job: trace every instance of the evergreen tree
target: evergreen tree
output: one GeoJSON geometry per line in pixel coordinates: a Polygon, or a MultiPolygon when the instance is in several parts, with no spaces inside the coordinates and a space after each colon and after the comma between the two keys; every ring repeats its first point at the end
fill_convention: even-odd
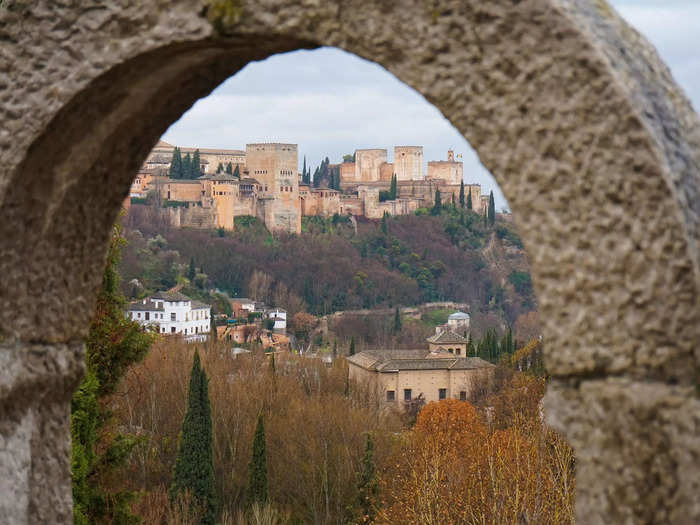
{"type": "Polygon", "coordinates": [[[374,444],[370,433],[367,433],[365,451],[362,462],[362,468],[358,485],[360,513],[361,511],[360,523],[374,523],[376,511],[376,505],[379,489],[378,478],[374,458],[374,444]]]}
{"type": "Polygon", "coordinates": [[[306,174],[307,168],[306,163],[306,159],[305,154],[303,159],[302,174],[302,183],[307,184],[308,184],[307,180],[306,179],[306,174]]]}
{"type": "Polygon", "coordinates": [[[222,172],[223,172],[224,168],[222,163],[219,163],[217,167],[216,173],[218,174],[222,172]]]}
{"type": "Polygon", "coordinates": [[[395,312],[393,328],[394,333],[397,334],[401,332],[402,328],[402,323],[400,314],[399,309],[400,308],[396,307],[395,312]]]}
{"type": "Polygon", "coordinates": [[[334,362],[337,357],[337,339],[335,339],[332,351],[333,361],[334,359],[334,362]]]}
{"type": "Polygon", "coordinates": [[[169,177],[173,179],[178,179],[182,178],[182,159],[180,150],[178,147],[174,147],[173,154],[171,161],[169,172],[169,177]]]}
{"type": "Polygon", "coordinates": [[[199,353],[195,350],[189,385],[187,409],[183,422],[170,493],[171,500],[175,500],[184,491],[189,490],[194,505],[193,514],[201,514],[201,525],[214,525],[216,510],[216,500],[214,486],[213,453],[212,445],[213,433],[207,376],[200,364],[199,353]]]}
{"type": "Polygon", "coordinates": [[[196,149],[193,155],[191,165],[191,176],[188,178],[195,179],[201,177],[201,167],[200,154],[199,149],[196,149]]]}
{"type": "Polygon", "coordinates": [[[398,175],[394,174],[392,176],[390,190],[390,199],[394,201],[397,197],[397,176],[398,175]]]}
{"type": "Polygon", "coordinates": [[[495,221],[495,204],[493,192],[492,190],[490,193],[489,199],[488,216],[488,221],[490,225],[494,225],[495,221]]]}
{"type": "Polygon", "coordinates": [[[473,209],[472,196],[471,192],[471,188],[469,186],[467,194],[466,206],[468,210],[472,210],[473,209]]]}
{"type": "Polygon", "coordinates": [[[384,235],[387,235],[388,231],[388,223],[387,219],[389,215],[388,212],[384,211],[381,222],[381,230],[384,235]]]}
{"type": "Polygon", "coordinates": [[[349,352],[348,351],[349,356],[355,355],[355,337],[353,336],[352,335],[350,343],[349,352]]]}
{"type": "Polygon", "coordinates": [[[182,173],[180,178],[185,179],[189,179],[193,177],[191,177],[192,171],[192,162],[189,152],[184,157],[182,163],[182,173]]]}
{"type": "Polygon", "coordinates": [[[193,283],[196,275],[196,271],[194,259],[192,256],[191,258],[188,271],[187,276],[190,282],[193,283]]]}
{"type": "Polygon", "coordinates": [[[235,168],[233,171],[233,176],[239,179],[241,178],[240,169],[238,164],[236,164],[235,168]]]}
{"type": "Polygon", "coordinates": [[[129,512],[129,505],[135,494],[128,491],[111,491],[105,488],[106,480],[117,476],[137,442],[135,437],[107,430],[111,422],[112,414],[101,400],[113,393],[129,366],[143,359],[153,340],[153,334],[144,331],[138,323],[127,318],[123,311],[125,301],[119,290],[119,276],[117,270],[122,246],[125,242],[120,225],[116,223],[113,228],[102,284],[98,296],[86,343],[86,374],[75,393],[71,402],[71,435],[72,439],[71,468],[75,524],[88,524],[108,522],[117,524],[134,523],[135,517],[129,512]]]}
{"type": "Polygon", "coordinates": [[[452,208],[456,209],[456,207],[455,196],[453,192],[451,195],[451,202],[452,208]]]}
{"type": "Polygon", "coordinates": [[[226,174],[231,175],[233,174],[233,167],[231,162],[230,162],[226,164],[225,170],[226,174]]]}
{"type": "Polygon", "coordinates": [[[314,172],[313,179],[313,186],[315,187],[319,187],[321,180],[320,173],[320,169],[321,168],[317,167],[314,172]]]}
{"type": "Polygon", "coordinates": [[[442,203],[441,194],[439,189],[436,189],[435,196],[435,200],[433,208],[431,210],[431,215],[439,215],[441,211],[442,207],[442,203]]]}
{"type": "Polygon", "coordinates": [[[465,189],[463,180],[462,180],[460,185],[459,202],[461,208],[465,208],[465,189]]]}
{"type": "Polygon", "coordinates": [[[263,414],[259,414],[253,443],[253,451],[251,460],[249,466],[247,497],[249,504],[257,503],[263,505],[268,501],[267,459],[266,452],[266,442],[263,418],[263,414]]]}

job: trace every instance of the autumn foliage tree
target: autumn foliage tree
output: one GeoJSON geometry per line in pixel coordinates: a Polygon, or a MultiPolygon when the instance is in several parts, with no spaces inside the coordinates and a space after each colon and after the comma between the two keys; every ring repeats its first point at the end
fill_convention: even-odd
{"type": "Polygon", "coordinates": [[[524,374],[516,374],[499,399],[492,399],[495,404],[491,421],[479,414],[476,408],[467,402],[448,400],[428,404],[420,413],[413,430],[405,435],[393,458],[382,473],[380,491],[382,502],[378,523],[467,524],[484,523],[521,523],[554,524],[573,523],[573,452],[566,442],[544,425],[539,416],[538,404],[544,389],[544,381],[524,374]]]}

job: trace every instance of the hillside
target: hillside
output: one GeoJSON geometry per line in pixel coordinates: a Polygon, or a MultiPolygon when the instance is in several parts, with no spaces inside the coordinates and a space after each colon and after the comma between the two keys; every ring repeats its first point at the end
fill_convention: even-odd
{"type": "Polygon", "coordinates": [[[480,216],[446,207],[436,217],[421,209],[415,215],[390,218],[382,221],[358,220],[357,233],[348,218],[337,216],[331,219],[304,218],[302,235],[271,235],[259,221],[251,217],[238,217],[235,233],[172,229],[153,220],[147,206],[134,206],[124,221],[129,245],[125,248],[121,269],[126,294],[133,296],[149,291],[173,286],[189,273],[192,261],[196,270],[190,277],[193,284],[186,289],[195,294],[214,288],[235,296],[246,296],[284,306],[291,312],[305,310],[317,315],[343,310],[417,305],[434,301],[455,301],[469,304],[476,325],[504,326],[514,324],[518,316],[534,309],[536,302],[531,288],[528,261],[514,226],[500,216],[493,226],[486,226],[480,216]],[[135,288],[128,283],[136,278],[144,288],[135,288]]]}

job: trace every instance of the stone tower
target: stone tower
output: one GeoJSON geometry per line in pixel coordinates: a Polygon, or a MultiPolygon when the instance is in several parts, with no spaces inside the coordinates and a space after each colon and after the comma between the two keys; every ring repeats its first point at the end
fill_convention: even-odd
{"type": "Polygon", "coordinates": [[[396,146],[394,149],[394,172],[396,173],[398,181],[415,181],[424,179],[423,164],[423,146],[396,146]]]}

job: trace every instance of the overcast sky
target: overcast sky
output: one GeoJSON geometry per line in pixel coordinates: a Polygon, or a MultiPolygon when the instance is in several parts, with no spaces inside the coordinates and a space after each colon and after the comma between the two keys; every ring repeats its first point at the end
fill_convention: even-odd
{"type": "MultiPolygon", "coordinates": [[[[494,188],[498,207],[506,206],[506,202],[493,179],[465,140],[440,113],[421,96],[378,65],[332,47],[312,51],[300,51],[273,56],[261,62],[251,63],[216,89],[211,95],[199,101],[166,132],[163,139],[175,145],[243,149],[249,142],[286,142],[299,144],[300,164],[304,155],[313,167],[328,155],[333,163],[358,148],[378,147],[387,149],[391,160],[394,145],[423,145],[425,161],[444,159],[449,148],[463,154],[465,182],[481,182],[484,193],[494,188]]],[[[696,108],[700,107],[700,0],[611,0],[611,4],[655,45],[696,108]]]]}

